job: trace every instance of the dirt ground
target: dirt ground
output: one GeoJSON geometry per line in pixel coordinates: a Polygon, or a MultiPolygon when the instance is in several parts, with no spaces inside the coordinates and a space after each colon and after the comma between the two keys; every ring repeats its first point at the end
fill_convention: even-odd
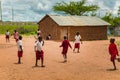
{"type": "MultiPolygon", "coordinates": [[[[62,63],[63,59],[63,58],[60,51],[63,49],[58,46],[62,43],[61,42],[51,41],[45,41],[45,44],[43,48],[45,55],[44,53],[45,59],[45,66],[47,66],[43,68],[41,67],[35,67],[35,59],[34,44],[35,40],[33,36],[25,37],[24,35],[23,39],[24,49],[24,54],[22,58],[22,64],[17,64],[17,59],[18,61],[17,54],[17,48],[16,43],[12,37],[10,39],[10,43],[6,43],[5,38],[3,35],[0,35],[0,80],[120,80],[120,63],[116,61],[117,66],[118,70],[114,71],[112,70],[113,68],[113,66],[111,62],[110,61],[110,57],[108,52],[109,40],[93,41],[83,41],[83,43],[81,46],[80,53],[73,53],[71,49],[69,47],[68,56],[68,62],[66,63],[62,63]]],[[[73,42],[72,42],[70,42],[73,48],[74,44],[73,42]]],[[[115,40],[120,41],[119,37],[115,40]]],[[[40,65],[40,60],[38,64],[40,65]]]]}

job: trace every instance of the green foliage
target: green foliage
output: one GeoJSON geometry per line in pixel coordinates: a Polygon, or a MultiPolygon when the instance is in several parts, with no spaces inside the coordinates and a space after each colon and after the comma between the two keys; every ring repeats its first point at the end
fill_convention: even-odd
{"type": "Polygon", "coordinates": [[[112,13],[108,13],[101,19],[105,20],[105,21],[110,23],[112,25],[107,28],[110,30],[111,34],[115,35],[114,34],[114,28],[120,26],[120,16],[114,17],[112,13]]]}
{"type": "Polygon", "coordinates": [[[35,23],[29,22],[23,23],[25,22],[12,22],[14,23],[8,22],[0,22],[0,34],[5,34],[6,30],[9,30],[11,34],[15,31],[13,30],[17,30],[20,34],[24,34],[28,35],[31,34],[35,34],[37,29],[37,24],[35,23]]]}
{"type": "Polygon", "coordinates": [[[116,26],[120,25],[120,16],[116,17],[114,17],[112,13],[109,13],[105,15],[102,19],[110,23],[111,25],[111,27],[118,27],[116,26]]]}
{"type": "Polygon", "coordinates": [[[120,18],[120,5],[118,11],[118,15],[120,18]]]}
{"type": "Polygon", "coordinates": [[[118,47],[119,51],[120,49],[120,42],[118,40],[116,43],[118,47]]]}
{"type": "Polygon", "coordinates": [[[114,19],[112,13],[106,13],[106,14],[102,19],[110,23],[112,27],[113,26],[116,25],[114,23],[114,19]]]}
{"type": "Polygon", "coordinates": [[[89,12],[93,12],[99,9],[100,8],[96,5],[93,5],[85,6],[86,0],[82,0],[82,1],[75,2],[71,2],[68,4],[64,2],[61,3],[57,3],[57,4],[53,6],[53,10],[57,12],[57,11],[61,11],[67,13],[65,14],[76,15],[82,16],[80,15],[85,15],[89,12]]]}

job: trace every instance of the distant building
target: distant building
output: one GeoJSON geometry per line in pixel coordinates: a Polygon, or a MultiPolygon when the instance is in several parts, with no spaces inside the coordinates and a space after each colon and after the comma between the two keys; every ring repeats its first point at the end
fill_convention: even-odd
{"type": "Polygon", "coordinates": [[[63,38],[63,36],[68,36],[69,41],[70,40],[74,40],[74,35],[75,37],[76,32],[80,32],[80,34],[83,40],[103,40],[107,39],[107,26],[110,25],[110,24],[96,17],[80,16],[71,16],[55,15],[47,15],[43,17],[38,23],[39,26],[38,27],[42,32],[42,34],[43,38],[47,38],[45,37],[49,35],[47,34],[51,34],[51,38],[54,40],[62,40],[63,38]]]}

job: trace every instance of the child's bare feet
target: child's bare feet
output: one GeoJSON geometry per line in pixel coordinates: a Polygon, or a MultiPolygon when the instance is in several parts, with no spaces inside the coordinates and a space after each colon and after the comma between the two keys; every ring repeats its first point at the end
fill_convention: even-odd
{"type": "Polygon", "coordinates": [[[68,60],[64,60],[63,63],[66,63],[67,61],[68,60]]]}
{"type": "Polygon", "coordinates": [[[39,65],[35,64],[36,67],[39,65]]]}
{"type": "Polygon", "coordinates": [[[40,66],[43,67],[45,67],[45,65],[40,66]]]}
{"type": "Polygon", "coordinates": [[[21,64],[21,62],[18,62],[18,64],[21,64]]]}
{"type": "Polygon", "coordinates": [[[117,70],[115,66],[114,70],[117,70]]]}

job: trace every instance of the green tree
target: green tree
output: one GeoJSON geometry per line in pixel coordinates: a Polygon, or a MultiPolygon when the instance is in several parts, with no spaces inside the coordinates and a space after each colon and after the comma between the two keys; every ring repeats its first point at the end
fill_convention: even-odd
{"type": "Polygon", "coordinates": [[[113,14],[111,13],[105,13],[107,14],[103,17],[101,18],[112,25],[110,26],[115,26],[114,21],[113,14]]]}
{"type": "Polygon", "coordinates": [[[118,11],[118,15],[120,18],[120,5],[118,11]]]}
{"type": "MultiPolygon", "coordinates": [[[[86,0],[81,0],[83,1],[74,2],[70,2],[69,4],[64,2],[64,1],[60,3],[55,3],[57,4],[53,6],[53,10],[56,12],[59,12],[57,11],[61,12],[65,12],[66,14],[75,15],[79,15],[79,16],[88,14],[90,11],[93,16],[93,12],[97,11],[99,8],[97,5],[90,5],[88,6],[84,4],[86,4],[86,0]]],[[[94,15],[95,15],[95,14],[94,13],[94,15]]]]}

